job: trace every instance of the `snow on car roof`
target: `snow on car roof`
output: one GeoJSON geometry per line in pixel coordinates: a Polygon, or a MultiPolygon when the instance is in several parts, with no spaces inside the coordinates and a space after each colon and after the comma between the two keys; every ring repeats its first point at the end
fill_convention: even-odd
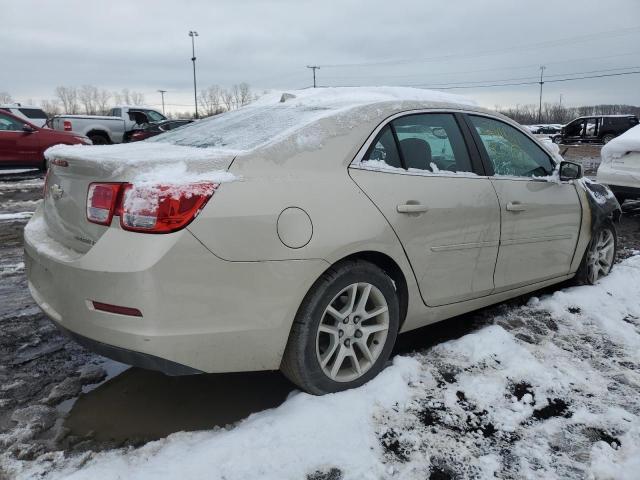
{"type": "Polygon", "coordinates": [[[454,106],[476,106],[475,102],[461,96],[422,89],[402,87],[331,87],[313,89],[281,91],[265,95],[253,103],[237,110],[211,117],[175,131],[147,140],[151,142],[167,143],[186,146],[223,149],[228,151],[245,152],[281,139],[321,119],[342,114],[357,108],[377,104],[410,102],[426,104],[448,104],[454,106]]]}
{"type": "Polygon", "coordinates": [[[609,161],[615,158],[619,158],[631,151],[640,152],[640,125],[637,125],[604,145],[601,151],[601,154],[603,161],[609,161]]]}

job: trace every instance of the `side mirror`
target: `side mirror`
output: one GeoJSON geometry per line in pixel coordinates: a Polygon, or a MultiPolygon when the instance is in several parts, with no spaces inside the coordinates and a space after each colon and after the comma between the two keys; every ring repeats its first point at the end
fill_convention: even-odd
{"type": "Polygon", "coordinates": [[[576,163],[567,161],[562,161],[560,164],[559,173],[559,177],[561,181],[567,181],[582,178],[582,166],[576,163]]]}
{"type": "Polygon", "coordinates": [[[28,124],[24,124],[22,128],[23,131],[27,133],[32,133],[36,131],[36,129],[35,129],[29,125],[28,124]]]}

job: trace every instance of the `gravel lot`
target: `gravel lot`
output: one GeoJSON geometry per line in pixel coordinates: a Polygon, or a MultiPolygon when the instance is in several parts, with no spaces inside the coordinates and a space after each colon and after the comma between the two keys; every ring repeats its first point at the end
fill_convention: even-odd
{"type": "MultiPolygon", "coordinates": [[[[278,373],[231,374],[173,378],[156,373],[127,367],[88,352],[59,333],[33,303],[27,288],[22,257],[22,230],[41,195],[44,180],[38,172],[4,174],[0,172],[0,449],[0,480],[11,476],[3,461],[31,460],[62,451],[67,455],[78,454],[76,458],[122,447],[139,447],[152,440],[161,439],[174,432],[210,429],[235,423],[251,414],[283,404],[293,387],[278,373]]],[[[498,323],[508,331],[521,329],[522,337],[532,339],[532,324],[543,337],[557,320],[547,313],[528,312],[528,326],[521,325],[513,317],[527,299],[514,301],[402,335],[395,351],[402,354],[409,354],[421,362],[439,362],[434,390],[448,388],[461,372],[451,359],[434,356],[433,347],[443,341],[460,338],[490,324],[498,323]]],[[[457,402],[462,410],[478,420],[473,428],[447,418],[444,405],[433,398],[414,404],[412,416],[392,409],[381,414],[379,437],[390,465],[389,476],[394,476],[394,465],[409,461],[414,447],[410,440],[411,424],[419,423],[463,437],[479,432],[483,442],[491,442],[493,447],[508,451],[514,440],[505,432],[496,433],[493,424],[482,420],[483,415],[460,391],[457,402]]],[[[619,246],[618,260],[640,253],[640,202],[628,202],[623,206],[624,214],[618,229],[619,246]]],[[[466,478],[480,475],[456,463],[449,451],[439,451],[437,462],[431,461],[429,478],[466,478]]],[[[548,408],[535,412],[539,419],[565,415],[570,407],[561,398],[549,400],[548,408]]],[[[334,469],[308,474],[308,478],[343,478],[338,464],[334,469]]],[[[611,432],[594,429],[593,436],[612,444],[621,442],[611,432]]],[[[501,478],[519,477],[515,459],[508,469],[503,458],[501,478]]],[[[513,395],[520,398],[533,392],[530,384],[511,385],[513,395]]],[[[579,478],[585,472],[558,469],[562,474],[579,478]]],[[[574,147],[570,159],[581,158],[574,147]]],[[[593,152],[587,152],[584,158],[593,158],[593,152]]],[[[638,373],[638,365],[630,365],[631,369],[638,373]]],[[[559,449],[570,447],[560,443],[559,449]]]]}

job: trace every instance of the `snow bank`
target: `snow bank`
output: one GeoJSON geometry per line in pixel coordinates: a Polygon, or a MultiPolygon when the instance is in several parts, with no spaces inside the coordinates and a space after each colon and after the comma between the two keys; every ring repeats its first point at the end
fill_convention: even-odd
{"type": "Polygon", "coordinates": [[[384,473],[384,466],[381,462],[381,448],[376,440],[373,416],[376,411],[404,403],[410,396],[410,384],[417,376],[419,365],[415,360],[400,357],[373,381],[360,389],[319,397],[296,392],[280,407],[252,415],[234,428],[194,433],[178,433],[159,441],[150,443],[137,450],[108,452],[93,455],[93,459],[79,458],[59,470],[51,470],[49,465],[42,463],[35,469],[27,468],[16,476],[25,479],[42,474],[51,479],[88,480],[119,478],[150,480],[159,478],[192,479],[214,478],[235,479],[301,479],[316,469],[326,469],[338,465],[350,472],[350,479],[379,479],[384,473]]]}
{"type": "Polygon", "coordinates": [[[602,160],[608,162],[621,157],[627,153],[632,151],[636,152],[640,152],[640,125],[637,125],[611,141],[602,147],[601,154],[602,160]]]}

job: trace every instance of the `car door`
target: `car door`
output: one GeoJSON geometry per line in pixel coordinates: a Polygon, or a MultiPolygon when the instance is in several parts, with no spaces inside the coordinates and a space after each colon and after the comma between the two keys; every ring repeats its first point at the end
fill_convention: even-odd
{"type": "Polygon", "coordinates": [[[500,246],[494,276],[496,292],[538,282],[568,274],[575,250],[581,225],[582,211],[577,191],[573,183],[543,178],[552,174],[555,165],[550,156],[539,144],[514,127],[498,119],[479,115],[468,115],[467,118],[475,136],[492,183],[496,191],[500,205],[501,227],[500,246]]]}
{"type": "Polygon", "coordinates": [[[19,164],[29,160],[29,149],[24,146],[24,137],[29,134],[23,130],[24,122],[13,116],[0,112],[0,164],[10,165],[19,164]]]}
{"type": "Polygon", "coordinates": [[[482,175],[482,166],[476,151],[468,149],[465,136],[470,139],[468,130],[460,128],[458,117],[451,113],[421,113],[402,116],[394,119],[379,130],[362,159],[350,169],[350,175],[376,205],[394,230],[404,248],[415,274],[423,300],[428,305],[434,306],[457,302],[489,294],[493,289],[493,274],[498,250],[500,219],[497,197],[489,179],[482,175]]]}
{"type": "Polygon", "coordinates": [[[584,129],[585,119],[577,119],[567,124],[563,129],[563,140],[569,142],[573,142],[582,140],[582,133],[584,129]]]}

